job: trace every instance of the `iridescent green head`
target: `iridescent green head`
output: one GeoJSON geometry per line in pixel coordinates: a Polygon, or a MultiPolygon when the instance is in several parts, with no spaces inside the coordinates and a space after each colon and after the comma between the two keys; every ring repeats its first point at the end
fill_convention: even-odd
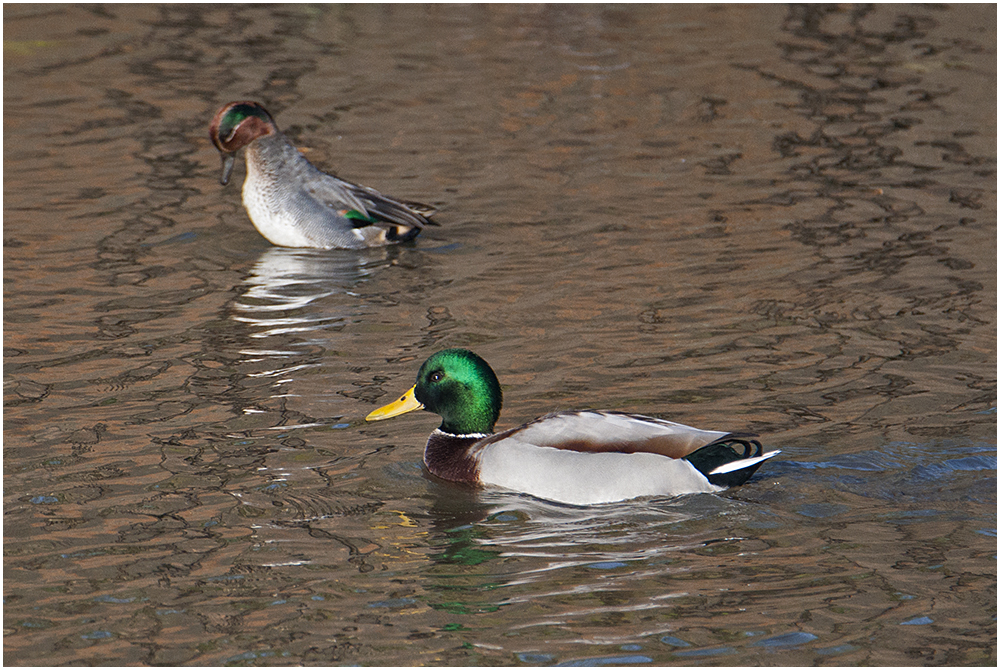
{"type": "Polygon", "coordinates": [[[277,127],[269,113],[259,103],[252,101],[229,102],[218,110],[210,125],[210,138],[222,155],[223,169],[221,181],[223,185],[227,183],[232,170],[234,159],[232,154],[258,137],[277,132],[277,127]]]}
{"type": "Polygon", "coordinates": [[[448,349],[436,353],[423,363],[418,373],[416,385],[399,400],[371,413],[367,418],[373,420],[388,418],[416,409],[424,408],[442,417],[441,431],[459,435],[492,433],[502,406],[502,394],[497,377],[488,363],[476,354],[466,349],[448,349]]]}
{"type": "Polygon", "coordinates": [[[464,349],[447,349],[434,354],[419,369],[414,395],[428,410],[440,415],[443,419],[441,430],[454,434],[491,433],[498,419],[502,403],[502,394],[497,377],[487,362],[471,351],[464,349]]]}

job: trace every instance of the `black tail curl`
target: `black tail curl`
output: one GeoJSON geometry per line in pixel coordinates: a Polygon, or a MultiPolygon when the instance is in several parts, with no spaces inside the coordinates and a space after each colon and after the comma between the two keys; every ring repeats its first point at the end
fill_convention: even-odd
{"type": "Polygon", "coordinates": [[[763,447],[753,434],[731,433],[699,449],[685,457],[693,465],[706,476],[711,484],[724,487],[738,486],[748,481],[764,461],[759,462],[749,467],[718,474],[710,474],[715,468],[740,460],[753,458],[763,455],[763,447]]]}

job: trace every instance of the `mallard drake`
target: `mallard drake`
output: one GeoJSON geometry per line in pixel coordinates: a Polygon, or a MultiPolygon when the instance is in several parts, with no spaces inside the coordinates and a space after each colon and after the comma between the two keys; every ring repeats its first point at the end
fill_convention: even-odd
{"type": "Polygon", "coordinates": [[[643,496],[672,496],[702,492],[714,492],[745,483],[764,461],[780,453],[776,450],[765,453],[755,435],[698,429],[657,418],[612,411],[567,411],[552,413],[518,427],[493,434],[503,401],[498,379],[487,362],[467,349],[447,349],[434,354],[420,367],[415,385],[396,401],[369,413],[365,420],[377,421],[422,408],[441,416],[442,424],[428,437],[423,460],[431,474],[450,481],[480,486],[498,486],[548,500],[575,505],[607,503],[643,496]]]}
{"type": "Polygon", "coordinates": [[[426,225],[433,224],[428,218],[435,210],[425,205],[386,197],[373,189],[355,184],[318,170],[280,132],[271,116],[259,103],[252,101],[229,102],[218,110],[210,126],[210,138],[221,154],[222,162],[221,184],[227,185],[235,163],[235,152],[246,146],[247,172],[242,192],[244,206],[255,227],[272,244],[285,247],[332,248],[358,249],[381,246],[414,239],[426,225]]]}

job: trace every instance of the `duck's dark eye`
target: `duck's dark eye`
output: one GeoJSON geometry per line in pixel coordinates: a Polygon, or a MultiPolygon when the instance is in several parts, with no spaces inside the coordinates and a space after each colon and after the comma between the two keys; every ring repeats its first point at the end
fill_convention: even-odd
{"type": "Polygon", "coordinates": [[[429,378],[431,382],[437,382],[441,381],[444,377],[443,373],[439,371],[432,373],[429,378]]]}

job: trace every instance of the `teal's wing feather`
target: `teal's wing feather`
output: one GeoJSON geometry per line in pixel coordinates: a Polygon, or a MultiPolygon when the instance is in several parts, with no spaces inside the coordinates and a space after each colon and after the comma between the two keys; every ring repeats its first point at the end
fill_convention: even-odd
{"type": "Polygon", "coordinates": [[[346,210],[346,218],[351,219],[356,227],[367,225],[398,225],[421,230],[428,225],[429,221],[426,217],[408,208],[404,203],[382,195],[373,189],[354,184],[328,175],[321,175],[322,178],[310,180],[306,187],[307,191],[316,199],[335,211],[346,210]]]}

